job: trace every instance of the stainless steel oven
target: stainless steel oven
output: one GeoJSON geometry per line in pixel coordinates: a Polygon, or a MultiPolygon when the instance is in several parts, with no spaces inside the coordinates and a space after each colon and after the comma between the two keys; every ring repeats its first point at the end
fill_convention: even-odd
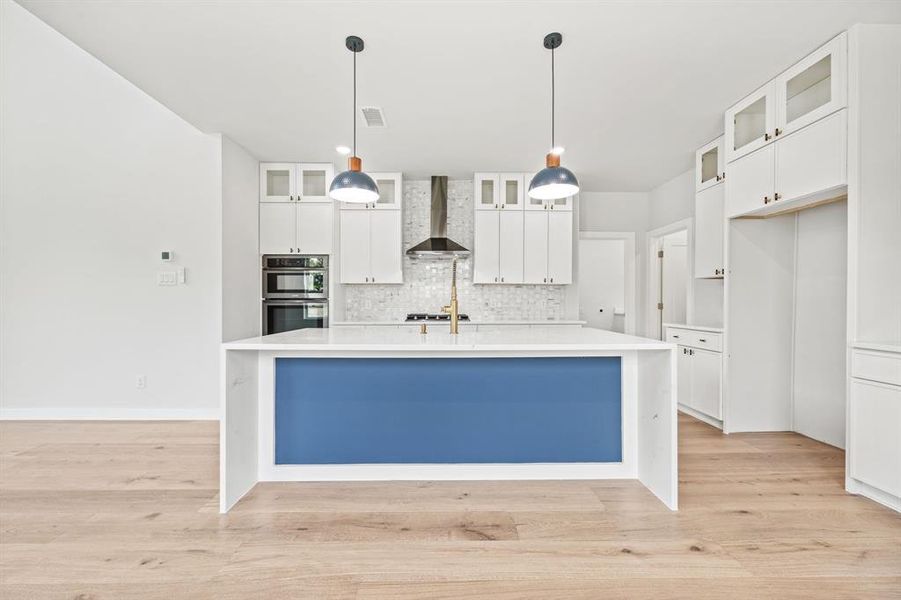
{"type": "Polygon", "coordinates": [[[329,323],[328,288],[328,255],[264,255],[262,267],[262,330],[265,335],[306,328],[327,328],[329,323]]]}
{"type": "Polygon", "coordinates": [[[328,302],[316,300],[263,300],[263,320],[262,325],[263,335],[267,335],[306,328],[328,328],[328,302]]]}
{"type": "Polygon", "coordinates": [[[287,255],[264,255],[262,273],[262,297],[267,300],[276,299],[328,299],[328,255],[287,255]]]}

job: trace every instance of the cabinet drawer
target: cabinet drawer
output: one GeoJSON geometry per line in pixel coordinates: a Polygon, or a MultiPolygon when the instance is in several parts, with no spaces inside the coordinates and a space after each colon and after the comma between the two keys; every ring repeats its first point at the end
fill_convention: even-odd
{"type": "Polygon", "coordinates": [[[852,349],[851,366],[851,373],[852,377],[901,386],[901,355],[871,350],[852,349]]]}
{"type": "Polygon", "coordinates": [[[699,331],[691,331],[692,337],[692,343],[689,345],[699,348],[719,352],[722,350],[722,334],[699,331]]]}
{"type": "Polygon", "coordinates": [[[718,352],[722,352],[722,335],[718,333],[714,333],[687,329],[671,328],[667,328],[666,333],[666,341],[684,346],[703,349],[718,352]]]}
{"type": "Polygon", "coordinates": [[[863,381],[853,380],[850,389],[849,430],[849,453],[851,477],[894,495],[901,495],[901,388],[863,381]]]}

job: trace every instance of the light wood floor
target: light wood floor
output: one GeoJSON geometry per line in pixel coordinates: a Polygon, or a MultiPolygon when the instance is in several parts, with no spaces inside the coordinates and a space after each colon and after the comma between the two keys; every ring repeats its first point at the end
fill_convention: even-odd
{"type": "Polygon", "coordinates": [[[7,599],[236,599],[257,598],[376,599],[547,599],[901,598],[901,515],[843,491],[843,452],[794,434],[747,434],[728,436],[685,416],[680,421],[681,512],[671,513],[634,481],[333,483],[260,485],[227,516],[217,515],[218,424],[207,422],[0,422],[0,597],[7,599]]]}

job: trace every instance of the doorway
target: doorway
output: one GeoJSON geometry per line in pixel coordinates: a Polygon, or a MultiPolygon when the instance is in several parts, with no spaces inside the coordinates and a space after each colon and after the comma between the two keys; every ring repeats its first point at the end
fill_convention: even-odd
{"type": "Polygon", "coordinates": [[[635,304],[635,234],[631,232],[580,232],[579,241],[578,268],[579,308],[580,318],[589,327],[622,333],[635,334],[636,313],[635,304]]]}
{"type": "Polygon", "coordinates": [[[691,219],[686,219],[648,233],[648,337],[663,339],[664,323],[687,324],[692,320],[691,308],[693,271],[692,267],[693,259],[691,249],[691,219]]]}

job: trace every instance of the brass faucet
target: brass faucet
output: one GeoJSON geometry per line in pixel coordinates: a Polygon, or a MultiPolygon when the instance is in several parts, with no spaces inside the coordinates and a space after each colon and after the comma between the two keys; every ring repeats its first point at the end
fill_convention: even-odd
{"type": "Polygon", "coordinates": [[[450,315],[450,334],[458,334],[458,315],[459,317],[457,290],[456,286],[457,264],[457,260],[454,256],[452,264],[452,272],[451,295],[450,304],[442,307],[441,309],[443,313],[450,315]]]}

